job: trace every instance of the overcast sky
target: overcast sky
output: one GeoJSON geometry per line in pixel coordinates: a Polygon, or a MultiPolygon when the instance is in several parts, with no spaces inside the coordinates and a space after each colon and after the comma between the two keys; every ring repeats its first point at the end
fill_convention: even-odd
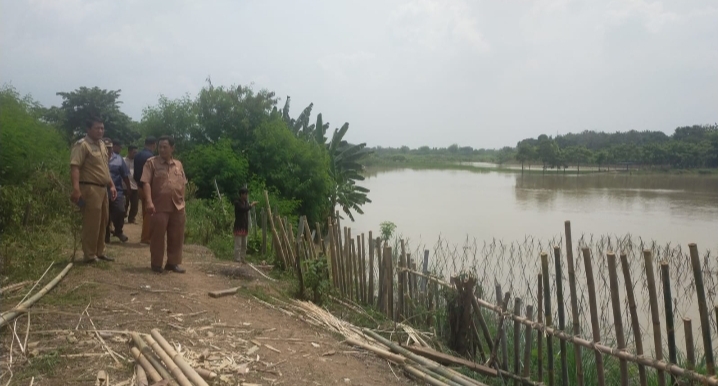
{"type": "Polygon", "coordinates": [[[512,145],[526,137],[591,129],[608,131],[659,130],[671,133],[676,126],[718,122],[718,3],[714,0],[634,1],[512,0],[508,1],[376,0],[348,1],[76,0],[2,0],[0,8],[0,81],[14,85],[21,94],[29,93],[46,106],[60,104],[56,91],[69,91],[83,86],[122,90],[123,111],[139,121],[144,107],[154,104],[162,93],[171,98],[197,94],[209,75],[215,85],[249,84],[275,91],[279,97],[291,96],[293,117],[312,101],[333,128],[350,122],[349,140],[366,142],[371,146],[447,146],[453,143],[488,148],[512,145]]]}

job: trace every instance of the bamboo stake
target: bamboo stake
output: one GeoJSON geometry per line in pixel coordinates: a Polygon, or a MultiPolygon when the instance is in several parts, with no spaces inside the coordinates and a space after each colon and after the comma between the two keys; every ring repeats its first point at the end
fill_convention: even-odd
{"type": "Polygon", "coordinates": [[[346,286],[344,273],[345,267],[345,263],[343,259],[343,251],[340,244],[341,237],[340,234],[340,229],[338,223],[335,223],[333,233],[334,231],[334,239],[335,243],[337,260],[338,280],[340,289],[343,296],[347,296],[347,290],[346,286]]]}
{"type": "MultiPolygon", "coordinates": [[[[548,254],[545,252],[541,252],[542,275],[543,280],[544,302],[544,313],[545,323],[547,327],[552,327],[551,295],[549,270],[548,265],[548,254]]],[[[548,334],[546,337],[547,354],[548,382],[549,386],[553,386],[555,384],[554,371],[554,361],[552,337],[548,334]]]]}
{"type": "Polygon", "coordinates": [[[265,189],[264,195],[267,206],[267,218],[269,219],[272,235],[274,242],[274,244],[277,250],[276,251],[278,254],[286,269],[288,267],[288,263],[286,258],[286,254],[281,245],[278,233],[276,229],[268,196],[268,193],[265,189]]]}
{"type": "Polygon", "coordinates": [[[484,317],[480,309],[478,302],[476,301],[476,297],[472,297],[472,303],[474,314],[479,323],[479,327],[481,328],[482,334],[487,344],[489,351],[493,351],[493,345],[491,335],[484,317]]]}
{"type": "MultiPolygon", "coordinates": [[[[651,317],[653,326],[653,330],[655,353],[655,358],[659,361],[663,359],[660,320],[657,297],[656,286],[653,263],[652,252],[647,249],[643,251],[644,256],[644,260],[646,276],[646,282],[649,293],[649,300],[651,311],[651,317]]],[[[657,373],[658,383],[659,386],[665,386],[665,376],[663,372],[659,370],[657,373]]]]}
{"type": "MultiPolygon", "coordinates": [[[[507,309],[510,295],[511,294],[507,293],[504,299],[497,302],[497,306],[501,311],[498,315],[499,318],[497,331],[495,340],[493,344],[493,349],[490,356],[489,365],[498,369],[501,367],[496,363],[501,340],[502,342],[504,335],[500,332],[503,331],[503,326],[505,318],[503,316],[507,309]]],[[[505,371],[506,370],[500,369],[501,370],[505,371]]]]}
{"type": "Polygon", "coordinates": [[[196,385],[199,386],[209,386],[204,380],[192,367],[188,365],[184,359],[166,340],[160,333],[158,329],[151,329],[151,335],[160,346],[188,379],[196,385]]]}
{"type": "Polygon", "coordinates": [[[74,264],[69,262],[68,265],[53,279],[39,291],[35,294],[17,305],[12,309],[3,313],[0,316],[0,328],[16,318],[23,313],[36,302],[56,286],[67,274],[74,264]]]}
{"type": "Polygon", "coordinates": [[[136,362],[141,366],[148,377],[154,382],[158,382],[162,381],[162,377],[155,368],[149,361],[145,355],[139,351],[138,347],[131,347],[131,353],[136,362]]]}
{"type": "MultiPolygon", "coordinates": [[[[675,331],[671,289],[670,283],[669,266],[667,262],[662,262],[660,265],[664,299],[664,306],[666,322],[666,329],[668,345],[669,357],[670,363],[675,364],[677,363],[677,349],[675,337],[675,331]]],[[[674,375],[671,375],[671,385],[676,385],[676,379],[674,375]]]]}
{"type": "Polygon", "coordinates": [[[177,382],[178,382],[180,386],[193,386],[182,371],[172,359],[165,351],[155,340],[152,336],[145,335],[144,339],[148,344],[159,357],[177,382]]]}
{"type": "MultiPolygon", "coordinates": [[[[499,338],[500,347],[501,359],[500,368],[505,371],[508,369],[508,353],[507,338],[505,329],[503,326],[503,322],[504,318],[500,315],[498,315],[498,323],[499,327],[497,331],[499,338]]],[[[496,289],[497,304],[502,307],[505,311],[509,305],[503,303],[501,285],[496,283],[495,289],[496,289]]]]}
{"type": "Polygon", "coordinates": [[[361,296],[361,300],[363,304],[367,304],[367,300],[368,298],[367,294],[366,271],[366,263],[365,242],[365,238],[362,232],[361,236],[357,236],[358,249],[359,253],[360,259],[361,296]]]}
{"type": "Polygon", "coordinates": [[[385,295],[386,301],[385,301],[387,316],[390,319],[395,320],[394,311],[394,305],[393,298],[394,300],[393,287],[393,279],[392,256],[392,252],[391,247],[385,245],[383,255],[385,267],[384,270],[384,275],[385,295]]]}
{"type": "Polygon", "coordinates": [[[376,246],[378,275],[378,279],[377,286],[378,286],[377,307],[380,311],[385,309],[384,277],[384,268],[385,264],[383,258],[383,249],[381,244],[381,240],[378,236],[376,239],[376,246]]]}
{"type": "Polygon", "coordinates": [[[261,226],[262,230],[261,243],[261,252],[263,256],[267,254],[267,213],[265,210],[265,208],[261,208],[260,214],[261,216],[261,226]]]}
{"type": "Polygon", "coordinates": [[[327,259],[330,263],[330,267],[329,271],[331,275],[330,281],[335,289],[339,289],[337,274],[337,265],[334,236],[333,231],[333,225],[330,216],[327,220],[328,226],[329,250],[329,254],[327,255],[327,259]]]}
{"type": "MultiPolygon", "coordinates": [[[[592,265],[590,251],[586,246],[582,250],[584,261],[584,265],[587,281],[587,287],[589,295],[589,304],[591,319],[593,342],[596,343],[601,343],[599,319],[597,309],[597,302],[595,288],[594,277],[592,269],[592,265]]],[[[603,359],[602,354],[597,351],[595,353],[595,362],[597,374],[597,381],[599,386],[605,386],[605,379],[603,359]]]]}
{"type": "MultiPolygon", "coordinates": [[[[525,335],[524,358],[524,364],[522,376],[525,378],[530,378],[530,358],[532,342],[532,329],[530,325],[525,325],[525,335]]],[[[526,308],[526,319],[532,322],[533,314],[533,306],[529,305],[526,308]]]]}
{"type": "MultiPolygon", "coordinates": [[[[617,269],[616,255],[612,252],[608,252],[607,255],[609,275],[609,283],[611,295],[612,310],[616,337],[617,347],[620,350],[626,350],[626,343],[622,323],[620,298],[617,269]]],[[[627,363],[624,359],[619,361],[621,385],[624,386],[628,386],[628,370],[627,363]]]]}
{"type": "Polygon", "coordinates": [[[369,231],[368,236],[368,249],[369,253],[368,280],[368,304],[373,305],[375,304],[374,297],[374,242],[373,238],[372,231],[369,231]]]}
{"type": "Polygon", "coordinates": [[[352,299],[354,295],[354,287],[352,271],[353,259],[351,252],[351,238],[349,235],[348,228],[344,226],[343,230],[344,248],[345,276],[345,280],[347,288],[347,292],[346,296],[350,299],[352,299]]]}
{"type": "Polygon", "coordinates": [[[308,257],[314,260],[318,259],[317,258],[316,251],[314,242],[311,236],[311,232],[306,216],[302,217],[304,224],[304,235],[306,246],[307,251],[308,249],[308,257]]]}
{"type": "Polygon", "coordinates": [[[700,257],[695,243],[690,243],[689,247],[694,275],[699,311],[704,349],[707,371],[708,375],[715,375],[715,366],[711,336],[710,325],[705,292],[703,277],[701,270],[700,257]]]}
{"type": "MultiPolygon", "coordinates": [[[[572,242],[571,225],[570,221],[565,221],[566,250],[568,279],[569,283],[569,290],[571,299],[572,331],[573,335],[579,335],[580,333],[578,298],[576,287],[576,278],[572,242]]],[[[574,343],[574,360],[576,368],[576,386],[583,386],[584,382],[584,377],[582,363],[582,356],[581,347],[574,343]]]]}
{"type": "Polygon", "coordinates": [[[397,277],[398,290],[397,307],[398,320],[402,322],[406,320],[405,302],[406,296],[406,273],[405,269],[407,268],[405,255],[404,248],[404,240],[400,240],[400,245],[401,247],[398,264],[399,266],[399,271],[397,277]]]}
{"type": "Polygon", "coordinates": [[[693,336],[692,323],[691,318],[683,318],[684,331],[685,335],[686,353],[687,366],[685,367],[689,370],[695,370],[695,353],[693,336]]]}
{"type": "MultiPolygon", "coordinates": [[[[513,331],[513,335],[514,373],[519,377],[521,373],[520,352],[520,323],[514,320],[513,331]]],[[[514,311],[514,315],[520,316],[521,308],[521,298],[515,298],[514,311]]],[[[514,380],[514,384],[517,386],[521,384],[519,380],[514,380]]]]}
{"type": "MultiPolygon", "coordinates": [[[[543,325],[543,319],[544,313],[542,312],[543,306],[543,276],[540,272],[538,275],[537,304],[538,305],[537,312],[537,320],[539,324],[543,325]]],[[[543,338],[541,333],[537,333],[537,356],[538,378],[541,383],[544,379],[543,372],[543,338]]]]}
{"type": "MultiPolygon", "coordinates": [[[[564,303],[562,278],[561,261],[560,246],[554,246],[554,258],[557,299],[557,305],[559,324],[559,328],[562,332],[566,330],[564,303]]],[[[561,369],[561,382],[562,386],[568,386],[568,375],[567,352],[567,346],[565,340],[559,340],[561,369]]]]}
{"type": "MultiPolygon", "coordinates": [[[[631,278],[630,267],[625,253],[621,253],[620,258],[624,276],[624,280],[631,318],[632,331],[633,331],[635,343],[635,350],[637,355],[643,355],[643,347],[640,327],[637,310],[637,306],[633,289],[633,283],[631,278]]],[[[639,381],[641,386],[647,386],[647,379],[645,366],[641,365],[638,365],[639,375],[639,381]]]]}
{"type": "Polygon", "coordinates": [[[361,301],[361,279],[360,266],[359,251],[357,243],[355,239],[351,239],[351,251],[353,258],[353,266],[355,289],[355,296],[354,298],[355,302],[360,303],[361,301]]]}

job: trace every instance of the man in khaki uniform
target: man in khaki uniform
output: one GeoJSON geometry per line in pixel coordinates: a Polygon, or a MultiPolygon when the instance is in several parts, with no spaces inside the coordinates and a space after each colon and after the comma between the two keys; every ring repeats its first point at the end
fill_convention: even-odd
{"type": "Polygon", "coordinates": [[[110,177],[108,162],[109,162],[109,153],[102,140],[104,133],[104,124],[101,119],[93,117],[86,121],[87,136],[73,144],[71,155],[71,178],[73,189],[71,196],[71,201],[80,207],[83,219],[82,230],[82,245],[84,257],[83,262],[93,262],[99,259],[111,261],[115,260],[105,255],[105,230],[109,215],[109,199],[116,199],[117,191],[110,177]],[[108,197],[108,187],[110,196],[108,197]]]}
{"type": "Polygon", "coordinates": [[[184,198],[185,186],[187,182],[181,161],[173,159],[174,141],[171,137],[163,136],[157,140],[159,155],[148,159],[143,168],[141,180],[145,196],[146,208],[146,214],[151,217],[150,222],[151,232],[150,241],[151,267],[153,271],[161,273],[164,258],[165,238],[167,249],[167,263],[163,269],[179,273],[186,272],[181,266],[185,224],[185,202],[184,198]]]}

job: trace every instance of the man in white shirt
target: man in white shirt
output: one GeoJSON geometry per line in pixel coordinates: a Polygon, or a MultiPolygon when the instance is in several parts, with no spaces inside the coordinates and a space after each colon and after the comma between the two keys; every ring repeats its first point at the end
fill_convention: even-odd
{"type": "Polygon", "coordinates": [[[124,160],[130,171],[130,176],[129,181],[131,186],[125,189],[127,197],[125,204],[125,215],[128,219],[128,223],[132,224],[136,224],[135,220],[138,212],[138,199],[139,199],[137,183],[134,178],[134,159],[137,152],[137,146],[128,146],[128,153],[124,160]]]}

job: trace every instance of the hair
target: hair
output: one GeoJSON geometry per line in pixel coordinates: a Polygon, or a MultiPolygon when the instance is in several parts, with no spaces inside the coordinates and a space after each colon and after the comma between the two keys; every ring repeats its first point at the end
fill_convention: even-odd
{"type": "Polygon", "coordinates": [[[148,136],[145,140],[144,144],[147,145],[153,145],[157,143],[157,139],[156,138],[152,136],[148,136]]]}
{"type": "Polygon", "coordinates": [[[119,146],[121,147],[122,145],[122,141],[119,139],[114,139],[112,140],[113,146],[119,146]]]}
{"type": "Polygon", "coordinates": [[[88,129],[92,128],[95,123],[105,124],[104,123],[104,122],[100,117],[95,115],[90,115],[85,121],[85,125],[87,129],[88,129]]]}
{"type": "Polygon", "coordinates": [[[239,189],[239,194],[240,196],[244,194],[248,194],[249,191],[248,190],[246,187],[243,187],[239,189]]]}
{"type": "Polygon", "coordinates": [[[159,145],[159,142],[163,141],[167,141],[170,146],[173,147],[174,147],[175,142],[173,138],[165,135],[158,138],[157,142],[159,145]]]}
{"type": "Polygon", "coordinates": [[[129,145],[128,148],[128,152],[133,150],[137,150],[138,148],[137,146],[133,145],[129,145]]]}

